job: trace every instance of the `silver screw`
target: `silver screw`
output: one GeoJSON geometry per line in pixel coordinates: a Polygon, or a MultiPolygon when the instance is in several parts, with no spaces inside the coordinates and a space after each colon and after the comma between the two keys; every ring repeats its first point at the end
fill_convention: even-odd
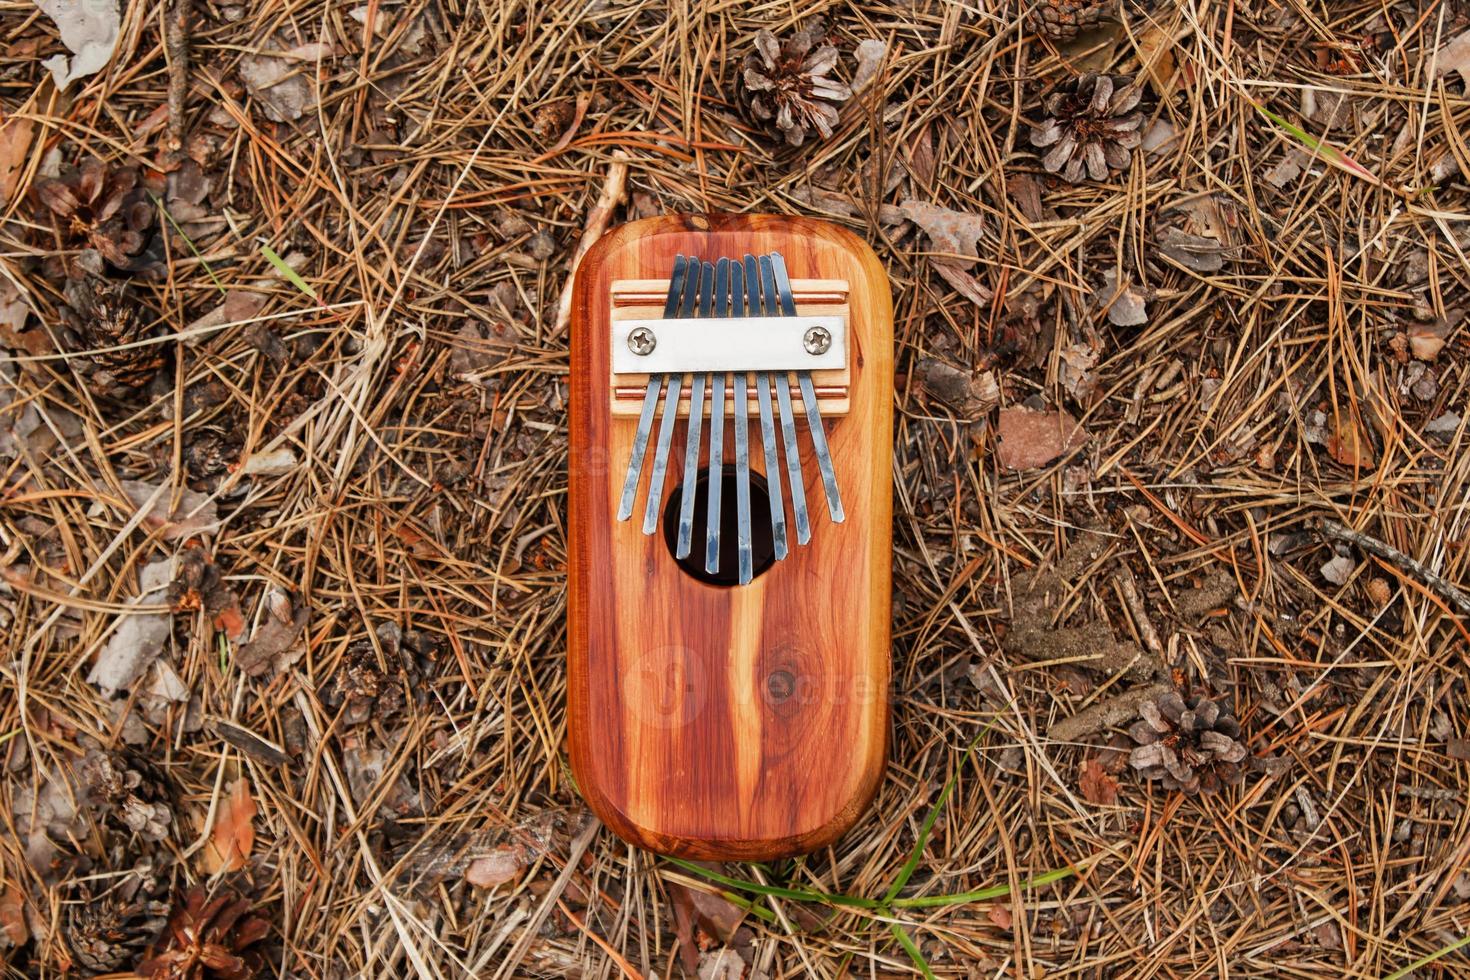
{"type": "Polygon", "coordinates": [[[646,327],[637,327],[628,334],[627,341],[628,347],[635,355],[644,356],[652,352],[656,346],[657,341],[653,331],[646,327]]]}
{"type": "Polygon", "coordinates": [[[806,331],[803,337],[803,344],[806,351],[813,355],[821,355],[828,351],[831,345],[832,339],[831,333],[827,328],[819,326],[813,326],[806,331]]]}

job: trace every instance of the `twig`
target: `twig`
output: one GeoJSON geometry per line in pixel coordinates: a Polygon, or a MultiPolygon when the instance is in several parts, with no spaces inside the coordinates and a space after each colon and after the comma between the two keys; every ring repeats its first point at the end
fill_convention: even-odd
{"type": "Polygon", "coordinates": [[[1326,536],[1351,543],[1393,564],[1417,577],[1442,598],[1456,606],[1466,615],[1470,615],[1470,596],[1446,579],[1432,571],[1420,562],[1376,539],[1332,520],[1326,518],[1317,520],[1317,530],[1326,536]]]}
{"type": "Polygon", "coordinates": [[[1109,699],[1098,702],[1055,724],[1047,732],[1048,739],[1055,742],[1074,742],[1137,717],[1139,705],[1148,700],[1153,700],[1175,688],[1163,682],[1132,687],[1109,699]]]}
{"type": "Polygon", "coordinates": [[[171,0],[165,18],[168,77],[168,132],[166,150],[168,154],[176,154],[183,150],[185,136],[185,105],[188,92],[190,65],[190,41],[189,30],[192,17],[192,0],[171,0]]]}
{"type": "Polygon", "coordinates": [[[559,302],[557,316],[552,336],[560,336],[569,325],[575,275],[584,254],[606,231],[614,210],[624,197],[628,167],[628,155],[621,151],[616,151],[607,172],[601,195],[589,213],[584,226],[584,232],[573,257],[559,302]]]}
{"type": "Polygon", "coordinates": [[[1165,655],[1165,651],[1156,630],[1148,617],[1137,588],[1136,582],[1130,569],[1125,566],[1120,569],[1117,580],[1121,594],[1129,612],[1138,628],[1141,637],[1147,649],[1163,662],[1165,655]]]}

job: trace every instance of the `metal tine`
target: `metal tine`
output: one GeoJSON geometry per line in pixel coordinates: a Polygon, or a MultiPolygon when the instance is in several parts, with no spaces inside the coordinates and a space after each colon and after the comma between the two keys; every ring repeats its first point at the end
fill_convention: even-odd
{"type": "MultiPolygon", "coordinates": [[[[765,470],[770,502],[774,558],[778,560],[786,558],[788,553],[784,499],[772,407],[769,373],[756,371],[754,378],[758,402],[765,470]]],[[[743,259],[748,314],[760,314],[763,310],[760,289],[760,277],[757,260],[752,254],[746,254],[743,259]]]]}
{"type": "MultiPolygon", "coordinates": [[[[738,575],[740,584],[748,584],[753,578],[753,540],[751,514],[748,399],[747,374],[741,371],[734,374],[734,438],[736,475],[738,575]]],[[[731,317],[745,316],[745,294],[742,263],[738,259],[730,264],[731,317]]]]}
{"type": "MultiPolygon", "coordinates": [[[[653,419],[661,391],[663,380],[663,375],[650,375],[635,434],[633,447],[617,513],[617,520],[622,521],[630,519],[633,512],[653,419]]],[[[684,255],[676,255],[665,306],[664,316],[669,319],[677,314],[680,296],[684,283],[687,261],[684,255]]]]}
{"type": "MultiPolygon", "coordinates": [[[[833,523],[842,523],[845,517],[833,464],[828,446],[810,371],[796,372],[815,453],[824,485],[829,514],[833,523]]],[[[774,270],[776,286],[784,316],[796,316],[794,294],[782,255],[776,252],[771,255],[774,270]]]]}
{"type": "MultiPolygon", "coordinates": [[[[711,377],[711,421],[709,451],[707,494],[708,508],[706,518],[706,573],[715,574],[719,571],[721,496],[723,480],[723,459],[725,395],[725,374],[715,372],[711,377]]],[[[728,317],[729,301],[729,258],[720,258],[714,269],[714,316],[728,317]]],[[[704,267],[706,274],[712,270],[707,262],[704,267]]]]}
{"type": "MultiPolygon", "coordinates": [[[[809,542],[811,532],[805,497],[804,484],[790,396],[789,378],[778,376],[774,379],[791,494],[796,531],[797,543],[802,546],[809,542]]],[[[780,317],[783,313],[775,287],[774,270],[770,256],[761,256],[759,260],[766,315],[780,317]]]]}
{"type": "MultiPolygon", "coordinates": [[[[678,559],[687,558],[692,549],[692,527],[695,499],[695,484],[698,470],[707,374],[696,373],[691,376],[691,392],[682,483],[680,487],[680,507],[679,526],[675,554],[678,559]]],[[[699,316],[709,316],[715,286],[712,267],[708,262],[701,265],[695,260],[701,271],[698,304],[699,316]]],[[[694,304],[691,298],[687,303],[690,312],[694,312],[694,304]]]]}
{"type": "MultiPolygon", "coordinates": [[[[649,489],[642,528],[643,534],[650,535],[656,532],[673,430],[678,415],[682,376],[670,373],[667,377],[668,389],[664,399],[649,489]]],[[[672,289],[665,311],[667,319],[670,310],[683,311],[685,316],[692,309],[699,286],[700,265],[697,259],[690,257],[687,262],[682,301],[677,304],[672,289]]]]}

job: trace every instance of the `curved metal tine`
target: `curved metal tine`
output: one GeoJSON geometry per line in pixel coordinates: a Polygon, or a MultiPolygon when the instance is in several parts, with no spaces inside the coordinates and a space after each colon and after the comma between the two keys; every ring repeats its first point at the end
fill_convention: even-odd
{"type": "MultiPolygon", "coordinates": [[[[774,556],[777,561],[787,557],[788,549],[785,514],[785,503],[772,408],[769,373],[756,371],[754,378],[758,403],[765,471],[770,501],[774,556]]],[[[763,312],[760,290],[760,277],[757,261],[753,255],[747,254],[743,257],[748,315],[757,315],[763,312]]]]}
{"type": "MultiPolygon", "coordinates": [[[[722,502],[725,395],[725,373],[718,372],[711,375],[711,421],[707,486],[706,549],[705,567],[708,574],[716,574],[719,570],[720,537],[722,502]]],[[[720,258],[714,269],[714,317],[728,317],[729,303],[729,259],[720,258]]],[[[710,270],[707,263],[704,270],[710,270]]]]}
{"type": "MultiPolygon", "coordinates": [[[[646,453],[654,412],[658,402],[663,382],[663,375],[650,375],[634,438],[634,442],[617,514],[617,520],[624,521],[631,518],[636,500],[636,494],[646,453]]],[[[687,262],[685,255],[676,255],[665,306],[664,317],[669,318],[676,314],[684,284],[687,262]]]]}
{"type": "MultiPolygon", "coordinates": [[[[652,535],[657,529],[673,428],[678,416],[682,377],[676,374],[668,374],[667,379],[668,388],[664,401],[644,517],[642,528],[643,534],[652,535]]],[[[692,256],[687,259],[682,298],[679,302],[679,309],[691,310],[699,285],[699,261],[692,256]]],[[[675,309],[675,298],[671,291],[665,312],[675,309]]]]}
{"type": "MultiPolygon", "coordinates": [[[[734,375],[734,439],[737,516],[737,548],[739,583],[748,584],[753,578],[753,540],[751,515],[748,395],[746,371],[736,371],[734,375]]],[[[731,317],[740,317],[745,315],[745,294],[742,263],[738,259],[730,264],[731,317]]]]}
{"type": "MultiPolygon", "coordinates": [[[[789,379],[782,373],[774,377],[788,476],[790,484],[797,541],[801,546],[809,542],[811,533],[806,503],[799,451],[791,404],[789,379]]],[[[765,304],[765,311],[768,316],[779,316],[783,315],[775,288],[773,265],[770,256],[761,256],[759,260],[765,304]]]]}
{"type": "MultiPolygon", "coordinates": [[[[691,377],[691,390],[682,481],[680,487],[680,510],[678,534],[675,551],[676,559],[687,558],[692,549],[692,527],[705,398],[707,374],[695,373],[691,377]]],[[[712,265],[703,262],[700,268],[698,306],[699,315],[707,316],[711,307],[715,285],[712,265]]],[[[694,301],[692,295],[686,304],[690,313],[694,312],[694,301]]]]}
{"type": "MultiPolygon", "coordinates": [[[[798,371],[796,374],[819,468],[823,481],[829,514],[833,523],[842,523],[845,517],[833,464],[828,446],[810,371],[798,371]]],[[[783,258],[780,253],[771,253],[777,292],[780,299],[784,315],[796,316],[794,294],[783,258]]]]}

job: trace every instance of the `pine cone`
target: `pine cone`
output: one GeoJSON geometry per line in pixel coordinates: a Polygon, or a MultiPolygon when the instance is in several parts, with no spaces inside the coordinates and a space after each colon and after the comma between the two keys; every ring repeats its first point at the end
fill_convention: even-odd
{"type": "Polygon", "coordinates": [[[1146,779],[1161,780],[1167,789],[1180,789],[1191,795],[1200,791],[1214,793],[1224,784],[1238,781],[1244,774],[1242,763],[1248,755],[1247,747],[1239,740],[1241,729],[1239,722],[1217,702],[1206,698],[1193,698],[1186,702],[1177,692],[1170,691],[1155,701],[1145,701],[1139,709],[1142,720],[1130,727],[1129,734],[1138,745],[1130,754],[1130,765],[1146,779]]]}
{"type": "Polygon", "coordinates": [[[172,829],[173,812],[166,799],[161,777],[145,761],[98,749],[90,749],[83,758],[79,770],[90,801],[106,819],[115,821],[132,833],[150,841],[164,841],[172,829]]]}
{"type": "Polygon", "coordinates": [[[333,710],[343,707],[342,720],[347,725],[361,724],[371,718],[387,721],[404,710],[407,704],[404,688],[405,681],[410,688],[416,686],[421,677],[411,662],[411,652],[403,650],[403,630],[395,623],[388,621],[379,624],[375,632],[388,670],[380,668],[377,650],[371,641],[363,640],[350,644],[336,673],[321,689],[322,702],[333,710]]]}
{"type": "Polygon", "coordinates": [[[191,438],[185,445],[183,451],[183,460],[191,480],[204,480],[224,472],[239,454],[239,448],[221,432],[213,429],[206,429],[191,438]]]}
{"type": "Polygon", "coordinates": [[[1143,112],[1135,111],[1142,95],[1130,76],[1115,76],[1087,73],[1079,78],[1071,88],[1048,95],[1044,105],[1050,117],[1040,127],[1031,131],[1031,144],[1039,148],[1051,147],[1041,163],[1048,172],[1058,173],[1069,182],[1079,182],[1085,174],[1093,180],[1105,180],[1110,169],[1126,171],[1131,164],[1131,151],[1141,143],[1143,112]]]}
{"type": "MultiPolygon", "coordinates": [[[[120,271],[157,274],[163,270],[158,237],[154,232],[155,207],[134,168],[109,169],[101,161],[88,158],[79,169],[69,168],[59,177],[37,183],[35,195],[56,220],[62,249],[94,249],[105,261],[120,271]]],[[[62,256],[51,256],[45,262],[45,274],[55,279],[77,276],[79,270],[75,262],[67,263],[62,256]]]]}
{"type": "Polygon", "coordinates": [[[152,336],[153,318],[126,281],[86,276],[68,281],[64,291],[68,306],[62,310],[63,318],[76,334],[76,350],[96,351],[90,355],[95,370],[93,378],[105,395],[144,387],[167,361],[163,344],[152,344],[136,347],[124,346],[152,336]]]}
{"type": "Polygon", "coordinates": [[[99,899],[71,902],[65,905],[65,935],[67,943],[78,964],[90,971],[111,972],[130,964],[145,949],[156,940],[165,925],[167,908],[161,903],[138,898],[128,899],[111,892],[99,899]]]}
{"type": "Polygon", "coordinates": [[[799,31],[783,44],[768,30],[761,30],[754,39],[755,51],[745,57],[741,77],[741,93],[755,118],[763,122],[773,122],[790,146],[801,146],[812,129],[816,129],[824,139],[830,137],[839,117],[835,104],[849,99],[853,93],[847,85],[827,76],[838,63],[839,55],[835,47],[822,41],[822,33],[815,31],[799,31]]]}
{"type": "Polygon", "coordinates": [[[264,960],[253,947],[270,932],[267,919],[250,914],[251,904],[248,900],[224,895],[208,900],[203,890],[194,887],[187,895],[184,906],[170,915],[163,945],[136,967],[136,974],[149,980],[249,980],[263,972],[264,960]]]}
{"type": "Polygon", "coordinates": [[[1028,23],[1031,28],[1055,40],[1069,40],[1075,37],[1082,31],[1095,27],[1107,16],[1111,14],[1116,5],[1116,0],[1042,0],[1028,16],[1028,23]]]}

